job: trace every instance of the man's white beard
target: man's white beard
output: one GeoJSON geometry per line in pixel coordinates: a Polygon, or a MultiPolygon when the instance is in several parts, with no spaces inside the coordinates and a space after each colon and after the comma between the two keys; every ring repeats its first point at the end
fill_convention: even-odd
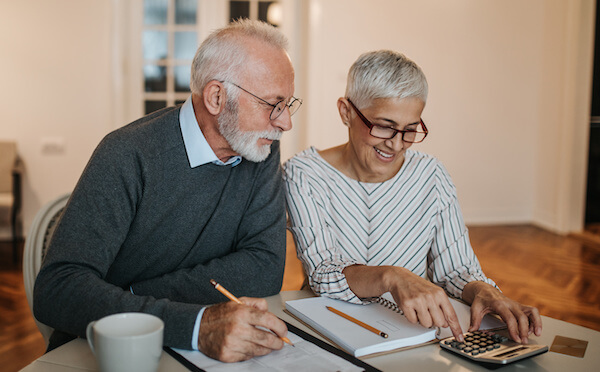
{"type": "Polygon", "coordinates": [[[218,116],[217,120],[219,127],[221,133],[227,141],[233,150],[239,154],[244,158],[253,162],[260,162],[265,160],[269,155],[271,151],[271,144],[259,146],[256,142],[261,138],[265,138],[271,140],[280,140],[282,132],[278,130],[264,131],[241,131],[238,126],[238,105],[236,101],[227,99],[225,108],[222,113],[218,116]]]}

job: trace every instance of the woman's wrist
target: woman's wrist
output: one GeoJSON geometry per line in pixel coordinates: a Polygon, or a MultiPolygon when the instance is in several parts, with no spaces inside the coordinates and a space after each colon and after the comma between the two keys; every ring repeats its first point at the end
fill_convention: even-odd
{"type": "Polygon", "coordinates": [[[486,283],[481,281],[473,281],[466,284],[463,289],[462,296],[462,300],[471,305],[473,301],[478,294],[485,286],[489,286],[490,285],[486,283]]]}
{"type": "Polygon", "coordinates": [[[402,284],[406,280],[402,280],[408,275],[414,275],[413,273],[406,269],[402,267],[388,266],[382,266],[381,280],[383,293],[388,292],[393,292],[397,291],[397,287],[402,284]]]}

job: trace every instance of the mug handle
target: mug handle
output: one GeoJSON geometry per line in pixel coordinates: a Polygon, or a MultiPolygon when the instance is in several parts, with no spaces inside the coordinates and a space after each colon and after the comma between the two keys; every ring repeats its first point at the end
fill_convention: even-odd
{"type": "Polygon", "coordinates": [[[93,321],[89,323],[86,329],[86,337],[89,345],[93,354],[95,355],[95,351],[93,343],[93,327],[96,322],[97,321],[93,321]]]}

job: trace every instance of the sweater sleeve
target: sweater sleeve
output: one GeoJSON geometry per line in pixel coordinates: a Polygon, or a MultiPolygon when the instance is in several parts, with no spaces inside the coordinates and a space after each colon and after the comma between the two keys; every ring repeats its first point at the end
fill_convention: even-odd
{"type": "Polygon", "coordinates": [[[121,312],[142,312],[156,315],[165,322],[164,345],[190,350],[194,323],[202,305],[189,304],[146,296],[134,295],[129,290],[109,283],[106,278],[111,265],[117,257],[135,213],[137,201],[143,188],[140,175],[144,171],[135,155],[124,146],[116,145],[110,134],[100,144],[92,156],[72,194],[54,234],[48,252],[36,281],[34,292],[34,314],[41,322],[61,331],[83,337],[88,323],[110,314],[121,312]]]}
{"type": "Polygon", "coordinates": [[[319,179],[310,177],[305,170],[305,166],[297,158],[285,163],[285,179],[287,210],[290,222],[290,229],[295,239],[298,256],[302,262],[312,289],[316,294],[360,304],[362,300],[355,295],[350,288],[343,273],[345,267],[357,264],[355,260],[345,258],[338,246],[332,230],[326,220],[328,198],[324,189],[319,186],[319,179]]]}
{"type": "Polygon", "coordinates": [[[214,279],[238,296],[264,297],[276,294],[281,290],[285,260],[285,210],[280,159],[279,142],[274,142],[272,146],[272,154],[260,165],[258,173],[246,187],[252,187],[252,193],[236,232],[236,243],[231,252],[215,259],[189,267],[179,269],[165,275],[131,284],[135,293],[150,294],[159,298],[165,297],[186,302],[208,301],[212,303],[226,301],[225,297],[213,289],[206,291],[198,290],[208,287],[210,279],[214,279]]]}
{"type": "Polygon", "coordinates": [[[467,227],[465,225],[457,197],[456,189],[443,165],[438,163],[435,175],[440,208],[436,218],[436,233],[434,237],[428,260],[428,277],[435,283],[441,286],[451,295],[461,299],[464,286],[471,281],[483,281],[496,287],[493,281],[485,276],[470,243],[467,227]]]}

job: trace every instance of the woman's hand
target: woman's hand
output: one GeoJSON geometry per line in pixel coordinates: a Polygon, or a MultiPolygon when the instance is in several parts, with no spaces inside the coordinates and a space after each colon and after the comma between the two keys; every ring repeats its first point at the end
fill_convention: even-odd
{"type": "Polygon", "coordinates": [[[489,284],[482,282],[471,282],[464,287],[463,294],[463,300],[471,304],[471,323],[469,331],[473,331],[479,329],[483,316],[489,313],[494,313],[500,316],[507,325],[508,330],[511,337],[514,341],[525,344],[528,343],[528,338],[533,332],[536,336],[540,336],[542,332],[542,322],[538,309],[534,307],[523,305],[505,296],[498,290],[489,284]]]}
{"type": "Polygon", "coordinates": [[[444,290],[427,280],[402,267],[386,266],[372,267],[360,265],[345,267],[344,273],[352,291],[359,297],[369,297],[378,296],[389,291],[408,320],[415,324],[419,323],[426,327],[450,327],[452,333],[459,341],[463,341],[463,334],[456,314],[444,290]]]}

